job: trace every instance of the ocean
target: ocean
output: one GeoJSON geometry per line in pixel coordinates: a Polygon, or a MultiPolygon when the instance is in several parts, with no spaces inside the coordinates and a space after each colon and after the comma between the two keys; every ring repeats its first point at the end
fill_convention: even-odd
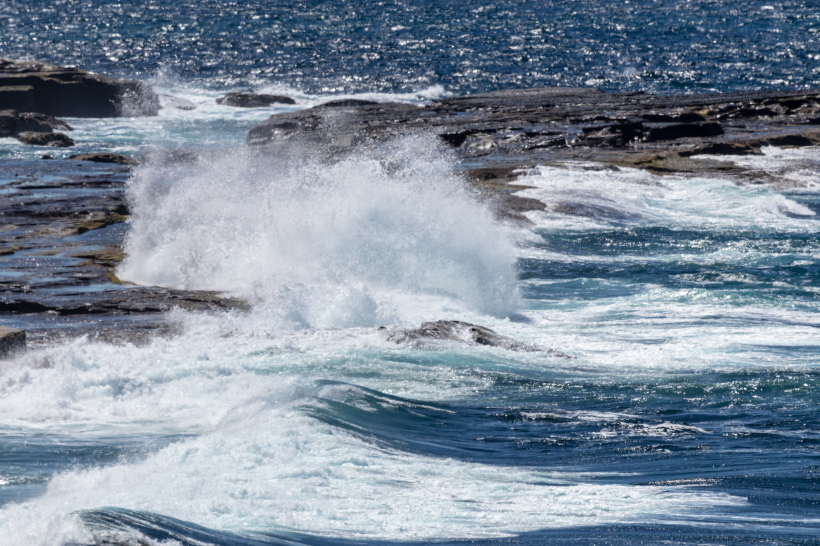
{"type": "MultiPolygon", "coordinates": [[[[111,343],[89,336],[38,345],[0,364],[0,546],[195,546],[463,544],[818,544],[820,521],[820,158],[817,148],[764,148],[762,156],[732,156],[731,161],[795,181],[793,189],[739,184],[720,178],[685,178],[579,162],[539,166],[522,174],[520,196],[581,207],[588,213],[562,214],[559,206],[526,213],[529,224],[498,220],[466,182],[454,154],[429,134],[408,135],[331,161],[307,147],[272,156],[247,151],[247,130],[270,116],[344,98],[424,104],[436,98],[511,88],[557,85],[670,94],[820,87],[820,5],[806,1],[732,3],[723,1],[401,2],[74,1],[30,2],[7,0],[0,7],[0,57],[37,59],[150,83],[166,106],[156,118],[67,119],[78,146],[53,156],[100,151],[136,156],[157,150],[209,150],[199,161],[170,164],[149,160],[133,168],[125,190],[132,213],[123,235],[126,258],[115,273],[129,282],[191,290],[218,290],[248,302],[250,309],[213,313],[174,310],[165,317],[176,333],[140,343],[111,343]],[[393,343],[377,327],[408,328],[439,319],[469,322],[553,352],[518,352],[481,345],[393,343]],[[297,104],[247,109],[218,105],[214,99],[231,91],[284,94],[297,104]]],[[[44,149],[0,138],[0,161],[37,165],[44,149]]],[[[0,282],[11,283],[15,273],[0,256],[0,282]]],[[[0,315],[0,325],[15,325],[16,317],[0,315]]]]}

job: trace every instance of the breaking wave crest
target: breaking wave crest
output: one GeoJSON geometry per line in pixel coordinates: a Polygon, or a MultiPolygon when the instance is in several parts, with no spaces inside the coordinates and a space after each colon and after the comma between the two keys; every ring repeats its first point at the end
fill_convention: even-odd
{"type": "Polygon", "coordinates": [[[402,322],[403,310],[434,298],[458,309],[502,316],[514,313],[518,304],[514,248],[504,227],[495,222],[487,205],[480,203],[453,169],[453,161],[427,137],[406,137],[340,159],[326,160],[303,147],[275,153],[235,150],[198,157],[193,165],[170,165],[157,159],[138,168],[129,186],[129,198],[134,214],[125,246],[128,257],[116,274],[135,283],[187,289],[221,290],[246,299],[257,308],[274,314],[283,327],[350,327],[402,322]]]}

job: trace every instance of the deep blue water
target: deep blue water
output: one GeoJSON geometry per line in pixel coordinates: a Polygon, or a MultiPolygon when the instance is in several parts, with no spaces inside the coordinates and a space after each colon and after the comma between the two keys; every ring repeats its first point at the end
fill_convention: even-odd
{"type": "MultiPolygon", "coordinates": [[[[497,2],[335,3],[313,2],[9,2],[0,6],[0,56],[49,60],[116,76],[149,80],[160,93],[195,102],[195,111],[164,109],[156,119],[71,120],[78,151],[102,150],[133,154],[158,148],[231,149],[199,163],[172,166],[148,163],[136,168],[127,188],[132,211],[119,277],[143,284],[226,290],[253,303],[253,312],[222,315],[169,314],[181,335],[138,346],[83,339],[33,348],[27,355],[0,362],[0,546],[121,544],[254,546],[269,544],[817,544],[820,533],[820,206],[817,149],[767,150],[756,168],[787,171],[797,186],[788,193],[712,179],[679,179],[632,171],[543,168],[524,178],[525,195],[603,214],[533,213],[531,226],[501,226],[460,187],[453,159],[431,139],[410,138],[331,164],[310,158],[260,158],[239,152],[249,126],[281,109],[235,110],[213,102],[223,91],[277,91],[297,97],[299,109],[340,95],[418,102],[449,94],[543,85],[571,85],[670,93],[820,86],[817,47],[820,7],[810,2],[497,2]],[[391,344],[374,327],[406,327],[441,318],[474,322],[567,356],[448,344],[435,347],[391,344]]],[[[0,139],[5,185],[21,173],[35,173],[42,150],[0,139]]],[[[0,257],[1,279],[14,278],[16,258],[0,257]]],[[[38,318],[0,316],[0,325],[30,323],[38,318]]]]}
{"type": "Polygon", "coordinates": [[[509,1],[321,2],[203,0],[197,3],[142,0],[116,2],[73,0],[38,2],[7,0],[0,9],[0,53],[5,56],[47,59],[112,75],[149,78],[165,71],[185,79],[200,79],[217,88],[276,82],[309,92],[404,92],[439,84],[455,94],[540,85],[595,86],[610,90],[638,89],[672,93],[791,87],[820,87],[817,44],[820,22],[817,2],[755,0],[743,3],[715,0],[668,1],[648,0],[617,1],[571,0],[521,3],[509,1]]]}

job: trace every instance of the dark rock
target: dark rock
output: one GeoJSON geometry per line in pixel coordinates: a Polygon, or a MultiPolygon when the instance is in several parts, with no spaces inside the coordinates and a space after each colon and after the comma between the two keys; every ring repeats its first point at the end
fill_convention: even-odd
{"type": "Polygon", "coordinates": [[[762,152],[758,144],[730,142],[721,142],[698,147],[691,150],[682,151],[678,154],[683,157],[689,157],[697,155],[762,155],[762,152]]]}
{"type": "Polygon", "coordinates": [[[53,132],[44,133],[42,132],[25,132],[17,134],[16,139],[25,144],[40,146],[60,147],[62,148],[74,146],[75,142],[63,133],[53,132]]]}
{"type": "Polygon", "coordinates": [[[90,161],[98,163],[111,163],[125,165],[135,165],[139,163],[133,158],[111,153],[89,153],[87,154],[77,154],[69,156],[67,159],[81,161],[90,161]]]}
{"type": "Polygon", "coordinates": [[[393,133],[403,129],[402,124],[415,115],[420,108],[412,105],[393,103],[377,103],[349,100],[351,101],[338,101],[330,107],[328,103],[309,109],[275,115],[250,129],[247,139],[248,144],[253,145],[271,144],[280,141],[287,140],[297,135],[314,143],[333,148],[344,147],[344,142],[340,142],[339,136],[357,134],[359,139],[372,138],[387,138],[393,133]]]}
{"type": "Polygon", "coordinates": [[[717,116],[718,119],[742,119],[764,117],[770,117],[777,116],[779,113],[770,108],[765,107],[759,108],[754,108],[740,107],[740,108],[728,110],[728,111],[717,116]]]}
{"type": "Polygon", "coordinates": [[[303,138],[317,144],[333,147],[339,133],[358,135],[360,140],[378,140],[400,132],[425,131],[434,133],[463,159],[491,154],[493,158],[507,157],[520,163],[529,158],[535,163],[554,157],[568,158],[590,148],[598,148],[642,152],[666,147],[665,141],[681,139],[702,139],[704,144],[716,142],[729,130],[728,141],[742,128],[729,118],[725,127],[705,120],[718,116],[724,116],[747,109],[766,123],[805,125],[808,113],[772,116],[768,113],[795,106],[805,109],[815,102],[816,91],[769,91],[700,95],[656,96],[643,93],[606,93],[596,89],[558,87],[509,90],[436,100],[424,107],[346,99],[295,112],[277,114],[250,129],[247,144],[261,145],[294,138],[303,138]],[[577,125],[592,122],[607,122],[594,126],[578,129],[577,125]],[[565,142],[574,135],[571,149],[565,142]],[[647,125],[656,123],[669,123],[664,126],[647,125]]]}
{"type": "Polygon", "coordinates": [[[465,142],[467,138],[471,133],[468,131],[460,131],[462,132],[450,133],[443,133],[438,135],[443,141],[452,146],[457,147],[461,146],[465,142]]]}
{"type": "Polygon", "coordinates": [[[567,147],[566,138],[563,134],[562,136],[536,138],[531,141],[528,141],[526,145],[523,149],[524,151],[528,151],[541,149],[563,147],[567,147]]]}
{"type": "Polygon", "coordinates": [[[42,156],[41,159],[45,160],[49,160],[54,159],[52,155],[48,154],[46,154],[42,156]]]}
{"type": "Polygon", "coordinates": [[[131,80],[119,80],[89,73],[74,67],[61,67],[50,63],[33,61],[15,61],[0,58],[0,109],[11,109],[23,112],[37,112],[53,116],[93,118],[146,115],[156,115],[159,108],[158,98],[147,84],[131,80]]]}
{"type": "Polygon", "coordinates": [[[788,135],[781,135],[759,140],[759,144],[780,147],[796,147],[813,146],[818,144],[818,135],[814,135],[814,139],[808,136],[799,134],[790,134],[788,135]]]}
{"type": "Polygon", "coordinates": [[[358,99],[342,99],[338,100],[330,101],[320,104],[315,108],[331,108],[354,107],[371,105],[380,104],[376,102],[358,99]]]}
{"type": "Polygon", "coordinates": [[[424,349],[439,349],[442,342],[453,342],[473,346],[487,346],[498,347],[513,351],[534,352],[544,352],[559,356],[567,356],[556,351],[521,342],[509,337],[500,335],[488,328],[481,326],[459,321],[424,322],[419,329],[384,330],[387,340],[398,344],[409,343],[424,349]]]}
{"type": "Polygon", "coordinates": [[[69,131],[73,130],[68,124],[63,121],[44,114],[24,112],[19,112],[15,110],[0,110],[0,137],[16,137],[19,133],[26,132],[36,132],[47,133],[57,130],[62,130],[69,131]]]}
{"type": "Polygon", "coordinates": [[[646,142],[653,142],[670,140],[674,140],[682,138],[697,138],[718,136],[725,134],[722,128],[718,123],[710,122],[711,123],[693,124],[678,124],[651,128],[643,139],[646,142]]]}
{"type": "Polygon", "coordinates": [[[533,211],[542,211],[546,209],[545,203],[537,199],[522,197],[511,193],[501,192],[497,195],[491,196],[489,200],[493,207],[496,218],[503,220],[508,220],[527,225],[532,223],[523,213],[533,211]]]}
{"type": "Polygon", "coordinates": [[[122,222],[128,211],[125,201],[125,190],[132,171],[128,165],[94,163],[90,161],[56,161],[32,162],[0,161],[0,177],[18,179],[4,186],[5,193],[0,202],[0,216],[3,226],[0,249],[35,255],[36,259],[14,255],[2,258],[4,266],[15,272],[14,278],[0,284],[0,315],[6,322],[12,316],[25,315],[28,344],[55,343],[82,335],[112,342],[146,342],[156,335],[171,335],[179,330],[167,320],[165,313],[176,307],[203,312],[249,309],[247,303],[222,296],[215,292],[179,290],[121,284],[112,270],[124,257],[122,246],[123,230],[109,229],[96,231],[94,236],[78,242],[76,236],[81,231],[122,222]]]}
{"type": "Polygon", "coordinates": [[[707,120],[703,115],[693,112],[673,112],[671,113],[654,113],[642,114],[641,118],[649,122],[670,123],[688,123],[703,122],[707,120]]]}
{"type": "Polygon", "coordinates": [[[643,123],[627,121],[619,124],[599,127],[584,128],[581,134],[572,141],[572,146],[592,146],[615,147],[623,147],[637,140],[642,137],[645,131],[643,123]]]}
{"type": "Polygon", "coordinates": [[[471,135],[492,134],[499,132],[495,129],[469,129],[453,133],[443,133],[438,135],[443,141],[452,146],[457,147],[461,146],[471,135]]]}
{"type": "Polygon", "coordinates": [[[23,351],[26,349],[26,334],[25,330],[16,329],[4,327],[0,327],[0,358],[4,358],[23,351]]]}
{"type": "Polygon", "coordinates": [[[229,93],[224,96],[217,99],[217,104],[236,107],[252,108],[259,107],[266,107],[276,103],[292,105],[297,103],[292,98],[284,96],[262,94],[244,93],[229,93]]]}

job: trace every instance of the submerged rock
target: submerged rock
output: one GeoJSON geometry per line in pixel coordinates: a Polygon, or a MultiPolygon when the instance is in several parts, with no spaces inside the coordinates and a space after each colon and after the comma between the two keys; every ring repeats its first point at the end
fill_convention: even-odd
{"type": "Polygon", "coordinates": [[[224,96],[216,99],[217,104],[235,107],[253,108],[258,107],[266,107],[276,103],[292,105],[297,103],[292,98],[285,96],[263,94],[245,93],[229,93],[224,96]]]}
{"type": "Polygon", "coordinates": [[[60,147],[64,148],[74,146],[75,142],[65,134],[57,132],[36,132],[31,131],[20,133],[16,136],[17,140],[25,144],[41,146],[60,147]]]}
{"type": "Polygon", "coordinates": [[[489,328],[461,321],[438,321],[423,323],[420,328],[392,330],[383,329],[386,334],[386,339],[397,344],[411,343],[421,348],[430,349],[440,348],[440,342],[452,342],[474,346],[487,346],[498,347],[513,351],[524,352],[544,352],[556,356],[566,357],[567,356],[557,351],[518,341],[512,338],[498,334],[489,328]]]}
{"type": "Polygon", "coordinates": [[[11,109],[23,112],[37,112],[53,116],[92,118],[116,117],[125,115],[130,116],[157,115],[159,108],[159,100],[149,85],[133,80],[119,80],[89,73],[74,67],[63,67],[46,62],[32,61],[16,61],[0,58],[0,109],[11,109]]]}

